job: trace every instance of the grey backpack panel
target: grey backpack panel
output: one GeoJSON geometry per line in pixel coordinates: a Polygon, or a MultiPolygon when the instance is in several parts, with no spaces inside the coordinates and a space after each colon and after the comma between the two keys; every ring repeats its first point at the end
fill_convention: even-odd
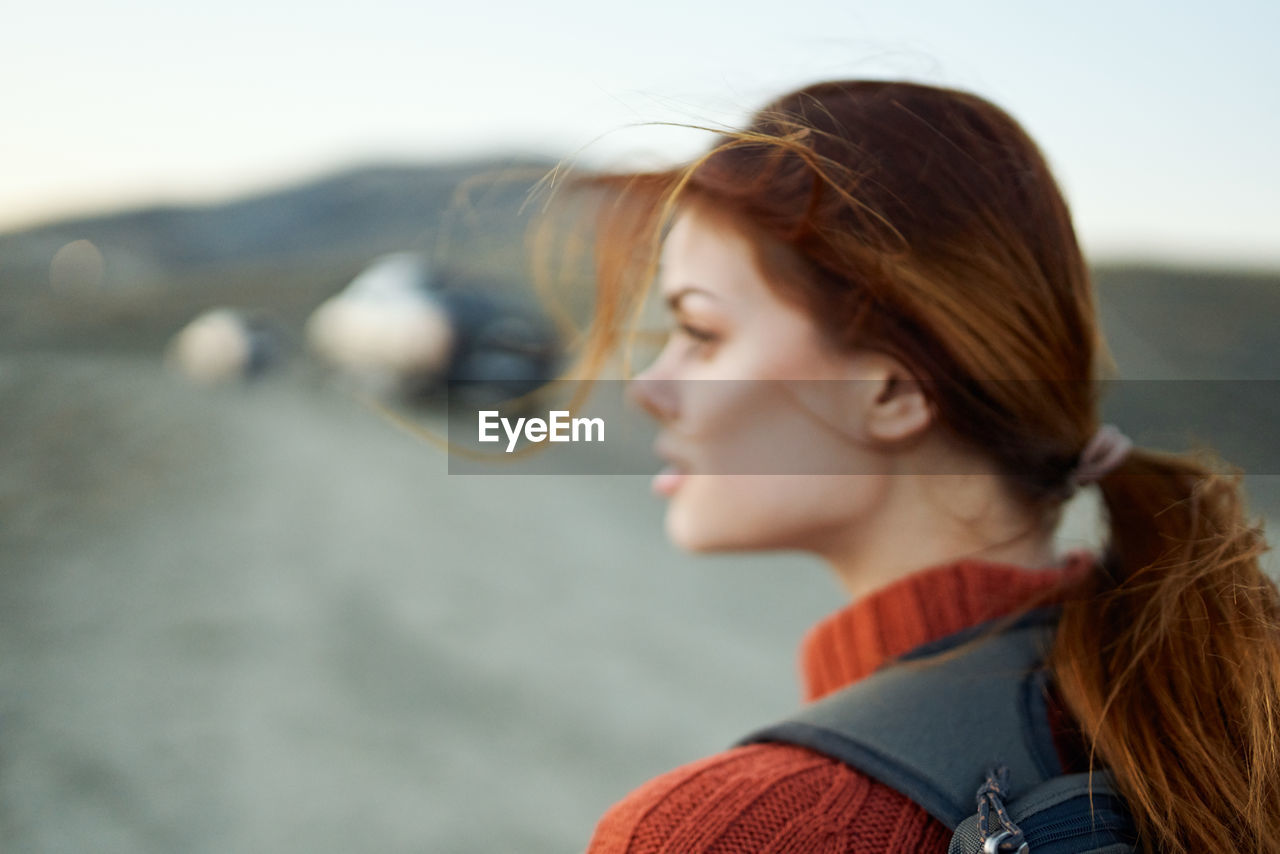
{"type": "MultiPolygon", "coordinates": [[[[1049,674],[1043,665],[1060,609],[1051,606],[1028,613],[1001,634],[985,639],[946,662],[919,667],[899,664],[956,646],[981,634],[990,624],[983,624],[916,649],[893,664],[800,710],[788,719],[750,734],[738,743],[780,742],[800,745],[841,760],[908,797],[957,833],[950,854],[970,854],[987,850],[977,828],[977,792],[997,765],[1008,769],[1007,788],[1001,794],[1015,823],[1023,822],[1027,841],[1036,840],[1035,854],[1074,854],[1085,851],[1109,851],[1132,836],[1128,813],[1104,772],[1094,771],[1092,783],[1093,805],[1104,809],[1091,812],[1089,774],[1063,775],[1049,725],[1045,688],[1049,674]]],[[[1134,850],[1126,844],[1116,852],[1134,850]]]]}
{"type": "Polygon", "coordinates": [[[1039,684],[1034,670],[1052,629],[1032,619],[983,643],[959,658],[924,670],[891,666],[800,710],[786,721],[753,733],[743,743],[778,740],[804,745],[845,760],[905,794],[949,827],[955,827],[974,810],[974,793],[983,782],[986,768],[998,761],[1009,766],[1013,798],[1060,771],[1056,754],[1045,756],[1024,739],[1008,737],[1023,730],[1031,714],[1021,709],[1032,698],[1031,683],[1039,684]]]}

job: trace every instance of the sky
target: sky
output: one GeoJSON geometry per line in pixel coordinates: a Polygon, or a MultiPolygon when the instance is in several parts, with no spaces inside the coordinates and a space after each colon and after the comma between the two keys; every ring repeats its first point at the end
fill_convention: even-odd
{"type": "Polygon", "coordinates": [[[1001,0],[790,0],[786,2],[654,0],[632,5],[566,0],[537,3],[381,0],[353,3],[226,0],[198,5],[160,0],[28,0],[0,30],[0,231],[69,215],[163,202],[199,202],[226,199],[377,161],[413,162],[529,151],[606,166],[663,163],[694,154],[708,142],[705,132],[643,123],[741,124],[753,109],[781,92],[823,79],[866,77],[907,79],[973,90],[1011,111],[1041,144],[1067,195],[1090,258],[1280,268],[1280,52],[1274,48],[1280,5],[1270,0],[1038,3],[1001,0]]]}

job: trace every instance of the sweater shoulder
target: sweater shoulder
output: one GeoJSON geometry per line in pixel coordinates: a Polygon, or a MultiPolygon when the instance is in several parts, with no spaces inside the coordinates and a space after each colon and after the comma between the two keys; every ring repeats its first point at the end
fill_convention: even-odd
{"type": "Polygon", "coordinates": [[[946,852],[951,834],[947,828],[903,795],[839,761],[793,745],[757,744],[735,748],[676,768],[638,787],[607,811],[596,826],[587,854],[656,854],[661,851],[688,854],[743,854],[753,852],[822,851],[868,854],[899,851],[946,852]]]}

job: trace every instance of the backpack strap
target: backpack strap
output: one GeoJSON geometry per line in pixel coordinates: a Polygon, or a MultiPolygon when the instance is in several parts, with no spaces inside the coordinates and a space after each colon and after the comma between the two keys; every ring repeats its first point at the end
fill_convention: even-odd
{"type": "Polygon", "coordinates": [[[905,795],[953,830],[974,812],[975,793],[984,782],[984,770],[998,764],[1009,768],[1010,801],[1062,772],[1049,726],[1045,690],[1048,674],[1043,666],[1061,606],[1049,606],[1027,613],[1009,629],[938,665],[904,666],[900,663],[952,648],[979,635],[992,624],[986,623],[918,648],[866,678],[805,707],[787,719],[746,736],[738,745],[766,742],[793,743],[839,759],[905,795]]]}

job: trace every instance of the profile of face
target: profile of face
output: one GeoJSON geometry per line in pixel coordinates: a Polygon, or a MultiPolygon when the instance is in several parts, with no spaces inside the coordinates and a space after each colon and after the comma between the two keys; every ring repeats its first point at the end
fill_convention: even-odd
{"type": "Polygon", "coordinates": [[[672,333],[654,362],[632,381],[631,394],[660,424],[654,450],[669,464],[653,479],[654,490],[668,499],[665,529],[673,543],[688,550],[799,549],[821,554],[843,550],[873,524],[894,498],[894,477],[900,470],[900,451],[926,433],[932,417],[929,405],[911,376],[896,359],[873,351],[837,351],[826,342],[808,311],[783,299],[758,267],[748,237],[725,216],[706,206],[687,206],[678,214],[663,245],[658,285],[672,316],[672,333]]]}

